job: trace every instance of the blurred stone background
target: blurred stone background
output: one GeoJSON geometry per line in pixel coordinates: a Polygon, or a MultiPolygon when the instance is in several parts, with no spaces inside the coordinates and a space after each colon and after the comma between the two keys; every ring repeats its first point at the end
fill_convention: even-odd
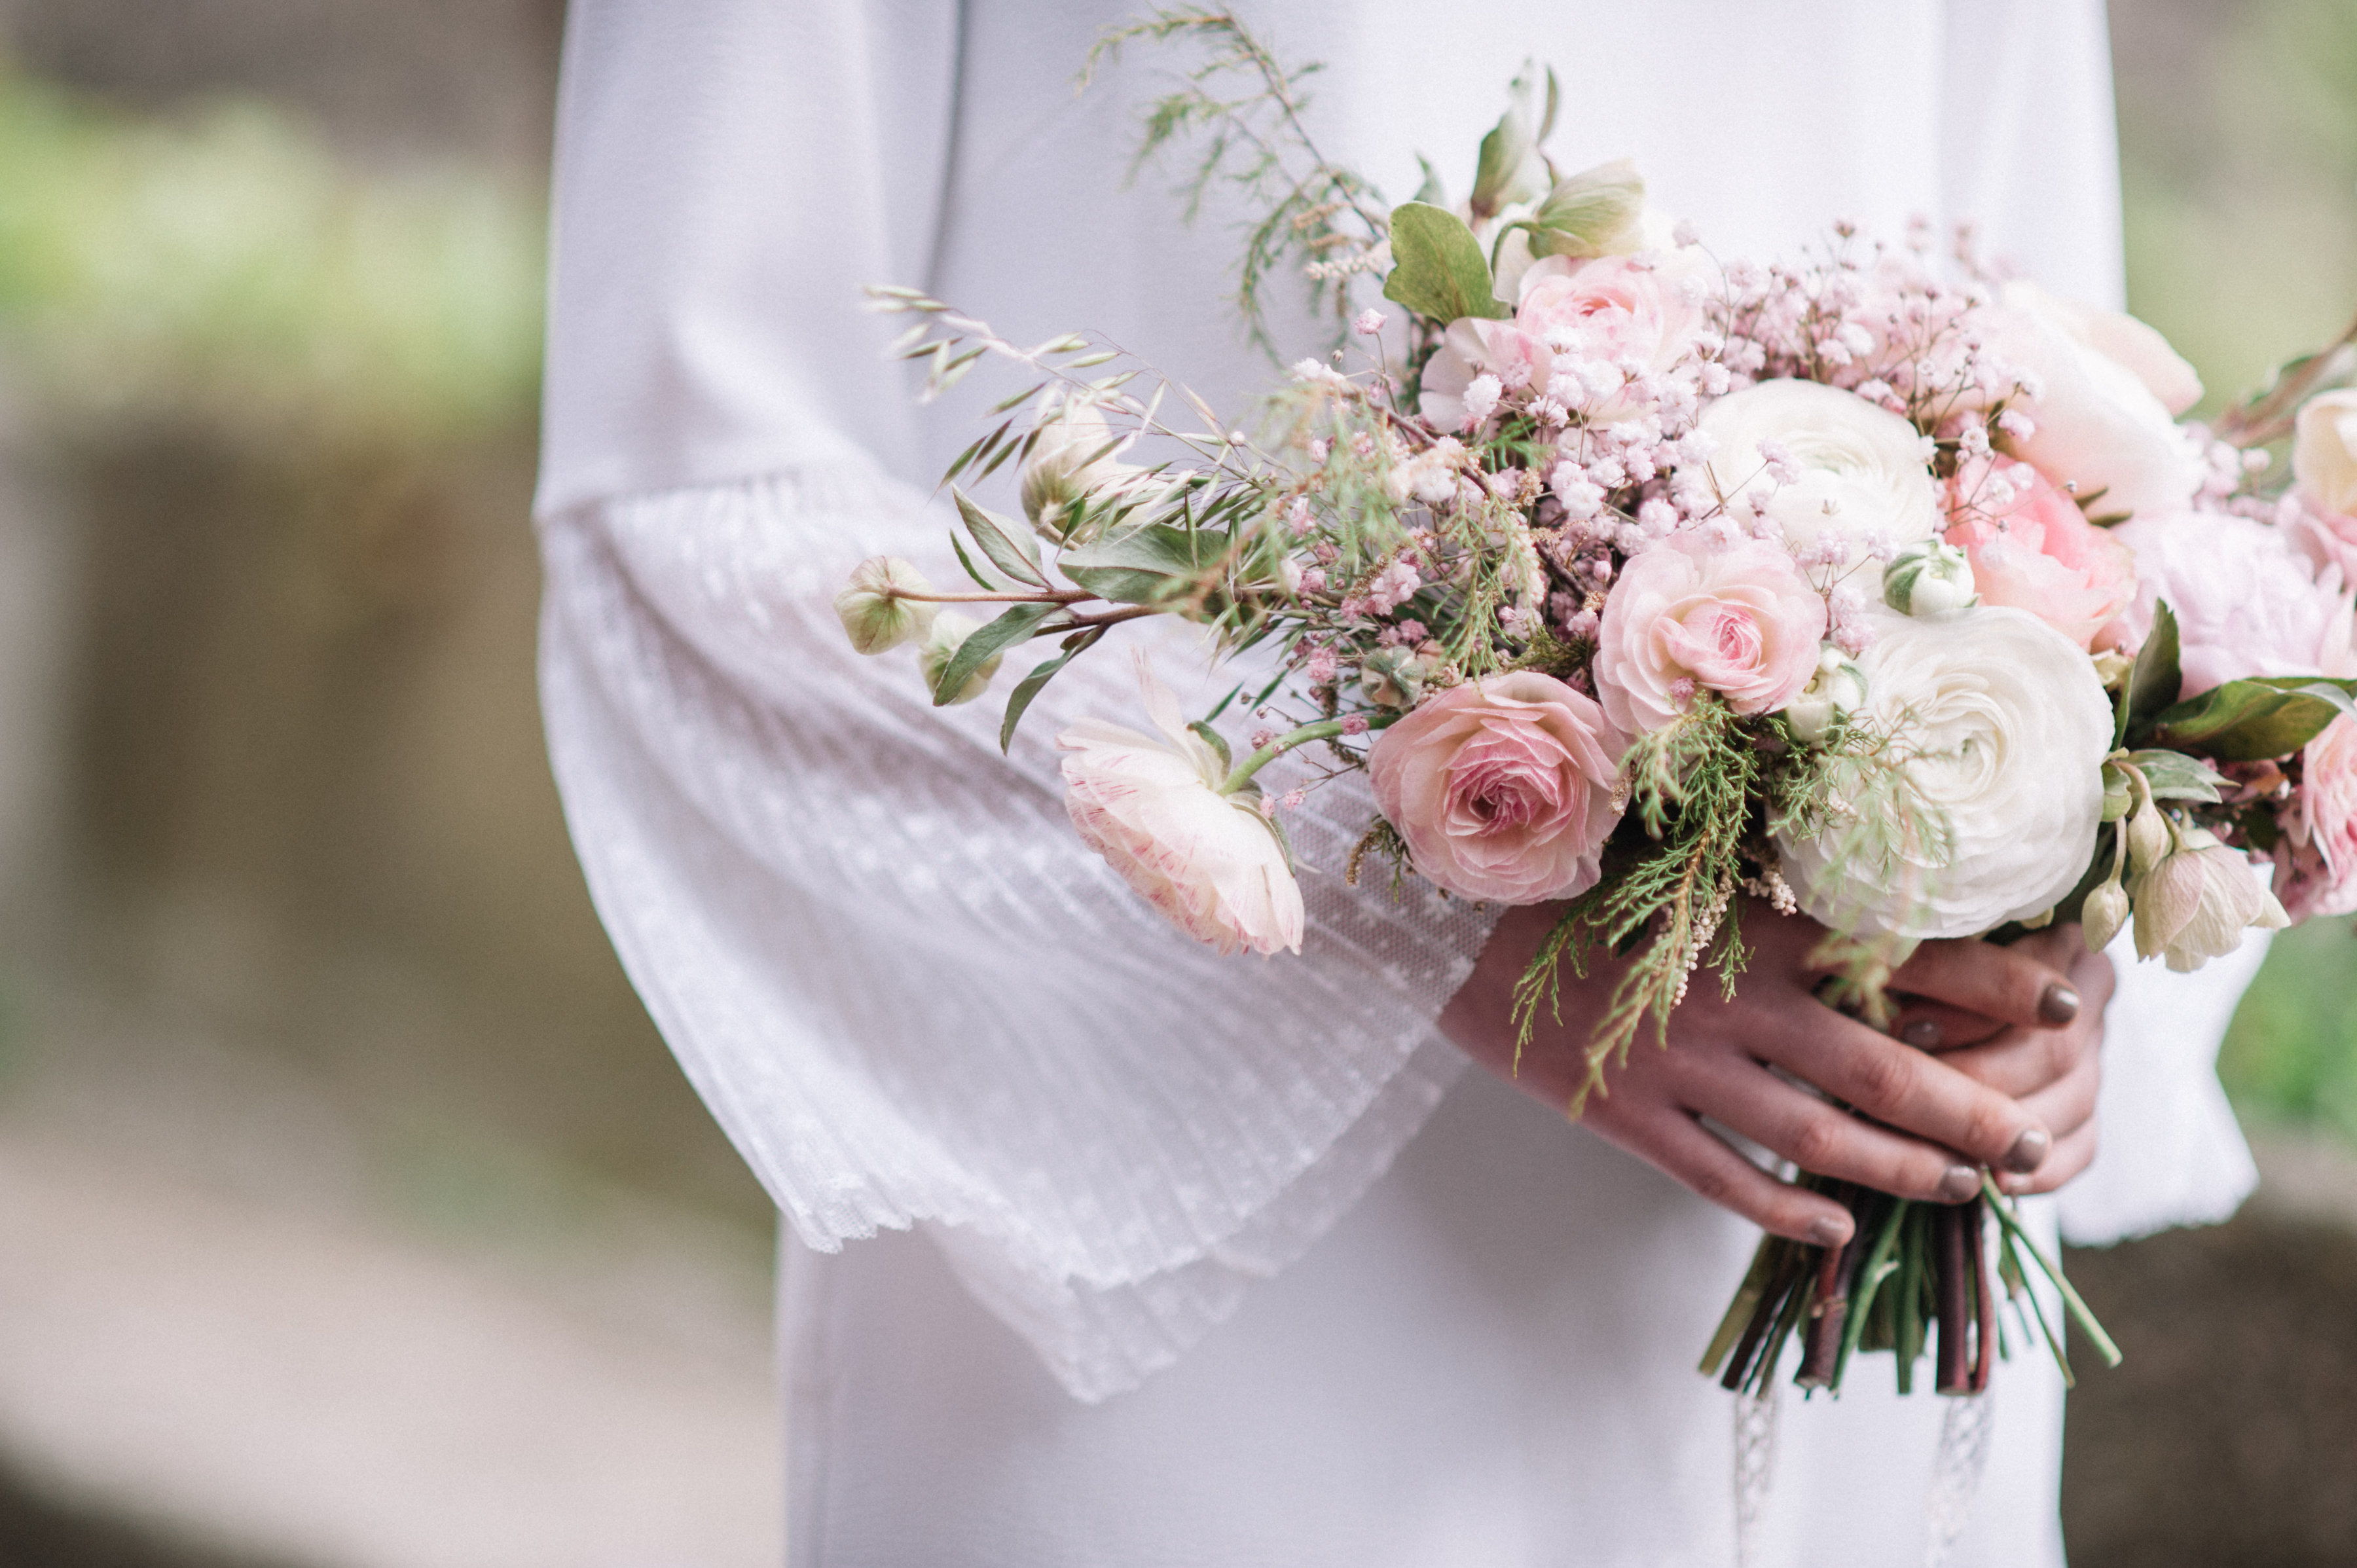
{"type": "MultiPolygon", "coordinates": [[[[547,133],[559,0],[0,0],[0,1563],[61,1568],[545,1568],[776,1563],[779,1455],[767,1353],[769,1208],[683,1083],[618,972],[581,890],[544,766],[532,682],[535,568],[529,531],[547,133]]],[[[2229,1043],[2229,1084],[2263,1142],[2268,1194],[2230,1226],[2076,1257],[2082,1282],[2132,1357],[2075,1396],[2065,1506],[2081,1567],[2357,1563],[2357,950],[2339,922],[2287,937],[2229,1043]]],[[[2357,10],[2345,0],[2123,0],[2114,5],[2136,305],[2227,390],[2338,328],[2357,304],[2357,10]]]]}

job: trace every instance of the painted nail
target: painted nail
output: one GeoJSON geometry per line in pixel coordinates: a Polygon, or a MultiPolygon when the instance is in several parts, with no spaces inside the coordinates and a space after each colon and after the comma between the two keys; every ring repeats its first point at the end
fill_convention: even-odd
{"type": "Polygon", "coordinates": [[[1980,1192],[1981,1187],[1980,1174],[1975,1167],[1959,1165],[1950,1167],[1944,1174],[1939,1186],[1939,1195],[1943,1200],[1953,1203],[1963,1203],[1980,1192]]]}
{"type": "Polygon", "coordinates": [[[2049,1133],[2042,1128],[2033,1127],[2024,1131],[2015,1141],[2001,1162],[2006,1168],[2016,1173],[2028,1174],[2036,1170],[2050,1152],[2052,1141],[2049,1133]]]}
{"type": "Polygon", "coordinates": [[[1813,1222],[1809,1230],[1809,1240],[1814,1245],[1825,1248],[1835,1248],[1846,1244],[1850,1238],[1851,1229],[1844,1220],[1825,1216],[1813,1222]]]}
{"type": "Polygon", "coordinates": [[[1901,1030],[1900,1037],[1909,1045],[1927,1051],[1936,1049],[1943,1041],[1943,1033],[1938,1024],[1930,1018],[1921,1018],[1907,1024],[1901,1030]]]}
{"type": "Polygon", "coordinates": [[[2058,981],[2050,984],[2041,994],[2038,1008],[2039,1016],[2046,1024],[2058,1026],[2071,1023],[2079,1014],[2081,1004],[2077,992],[2058,981]]]}

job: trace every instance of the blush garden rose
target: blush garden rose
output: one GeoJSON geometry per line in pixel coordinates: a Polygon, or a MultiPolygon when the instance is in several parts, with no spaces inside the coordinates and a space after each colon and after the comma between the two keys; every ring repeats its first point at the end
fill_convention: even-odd
{"type": "Polygon", "coordinates": [[[1517,904],[1576,896],[1598,881],[1602,844],[1620,813],[1612,798],[1620,748],[1597,703],[1559,681],[1534,671],[1517,671],[1460,685],[1430,698],[1381,735],[1368,758],[1378,805],[1408,844],[1416,871],[1439,886],[1460,897],[1517,904]]]}

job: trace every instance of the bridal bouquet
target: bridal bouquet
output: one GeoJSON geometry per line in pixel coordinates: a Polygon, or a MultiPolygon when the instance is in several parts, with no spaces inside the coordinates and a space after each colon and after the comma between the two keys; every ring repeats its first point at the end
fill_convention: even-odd
{"type": "MultiPolygon", "coordinates": [[[[1300,118],[1299,81],[1228,17],[1170,12],[1111,38],[1198,36],[1209,61],[1148,120],[1147,152],[1195,129],[1218,138],[1198,184],[1230,183],[1255,205],[1238,292],[1246,328],[1266,342],[1263,285],[1286,269],[1305,272],[1338,346],[1298,361],[1243,428],[1109,345],[1080,333],[1026,348],[916,290],[876,288],[878,307],[915,318],[898,351],[929,362],[928,397],[992,360],[1025,379],[949,470],[965,587],[945,592],[904,560],[865,562],[836,605],[862,652],[911,642],[937,704],[977,699],[1011,649],[1057,639],[1006,696],[1002,745],[1044,685],[1123,621],[1171,614],[1207,627],[1240,682],[1216,709],[1193,716],[1140,664],[1146,729],[1091,718],[1058,736],[1076,831],[1175,924],[1224,952],[1297,950],[1305,918],[1284,825],[1306,788],[1364,769],[1380,812],[1344,872],[1375,857],[1467,900],[1565,905],[1516,997],[1527,1032],[1568,964],[1617,954],[1622,976],[1587,1047],[1586,1097],[1648,1027],[1657,1040],[1699,972],[1731,995],[1745,969],[1744,897],[1819,920],[1843,947],[1834,1002],[1886,1022],[1883,983],[1914,943],[2079,922],[2094,950],[2130,927],[2138,956],[2190,970],[2296,915],[2357,908],[2357,677],[2350,583],[2357,577],[2357,413],[2345,338],[2210,427],[2177,423],[2202,389],[2149,326],[2058,299],[1921,227],[1891,245],[1839,222],[1807,253],[1765,264],[1721,257],[1652,208],[1631,166],[1558,172],[1542,150],[1556,108],[1553,76],[1521,78],[1458,201],[1435,179],[1399,206],[1319,153],[1300,118]],[[990,510],[966,489],[1012,463],[1022,515],[990,510]],[[1262,769],[1294,752],[1314,761],[1309,782],[1268,793],[1262,769]]],[[[1982,1198],[1952,1208],[1823,1183],[1858,1219],[1845,1248],[1766,1240],[1705,1363],[1733,1387],[1762,1388],[1797,1334],[1803,1385],[1836,1387],[1854,1351],[1894,1350],[1901,1390],[1933,1347],[1943,1392],[1986,1386],[2004,1296],[2061,1352],[2025,1274],[2044,1273],[2100,1350],[2117,1353],[1986,1178],[1982,1198]]]]}

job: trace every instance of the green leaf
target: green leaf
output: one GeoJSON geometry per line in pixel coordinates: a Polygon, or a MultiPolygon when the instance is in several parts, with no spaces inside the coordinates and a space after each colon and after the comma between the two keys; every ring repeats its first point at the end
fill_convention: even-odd
{"type": "Polygon", "coordinates": [[[1391,238],[1395,265],[1384,283],[1383,296],[1420,315],[1446,323],[1468,317],[1502,318],[1512,315],[1508,307],[1492,296],[1492,276],[1479,242],[1466,225],[1452,213],[1427,204],[1411,201],[1394,209],[1391,216],[1391,238]]]}
{"type": "Polygon", "coordinates": [[[1025,527],[983,508],[953,487],[951,494],[970,534],[991,563],[1015,579],[1041,588],[1049,585],[1040,564],[1037,549],[1025,527]]]}
{"type": "Polygon", "coordinates": [[[1114,603],[1153,604],[1197,580],[1204,564],[1223,555],[1231,541],[1226,533],[1192,531],[1165,524],[1148,524],[1099,540],[1061,556],[1059,564],[1063,574],[1090,593],[1114,603]]]}
{"type": "Polygon", "coordinates": [[[1211,746],[1223,769],[1233,769],[1233,761],[1229,745],[1223,736],[1206,721],[1197,720],[1189,723],[1188,727],[1211,746]]]}
{"type": "Polygon", "coordinates": [[[986,592],[997,593],[1009,591],[1014,585],[997,579],[979,569],[954,532],[950,536],[953,550],[963,567],[970,578],[986,592]]]}
{"type": "Polygon", "coordinates": [[[1445,188],[1437,173],[1428,159],[1419,153],[1415,156],[1424,177],[1411,199],[1416,203],[1446,207],[1445,188]]]}
{"type": "Polygon", "coordinates": [[[1544,176],[1536,157],[1537,145],[1551,126],[1559,91],[1551,70],[1547,74],[1546,111],[1543,121],[1534,111],[1535,61],[1526,61],[1522,73],[1511,81],[1509,109],[1480,145],[1476,176],[1469,204],[1476,216],[1486,216],[1512,202],[1530,198],[1544,176]]]}
{"type": "Polygon", "coordinates": [[[2163,711],[2152,724],[2151,738],[2161,745],[2231,762],[2282,757],[2301,748],[2337,716],[2357,716],[2357,682],[2316,677],[2263,677],[2231,682],[2163,711]]]}
{"type": "Polygon", "coordinates": [[[2163,601],[2157,603],[2153,626],[2120,690],[2114,745],[2124,745],[2129,734],[2138,732],[2179,699],[2182,684],[2179,625],[2171,608],[2163,601]]]}
{"type": "Polygon", "coordinates": [[[2134,753],[2127,759],[2143,772],[2153,795],[2159,799],[2190,800],[2214,804],[2220,800],[2218,787],[2226,781],[2201,760],[2169,750],[2146,750],[2134,753]]]}
{"type": "Polygon", "coordinates": [[[1028,603],[1016,605],[966,637],[952,658],[942,666],[933,690],[934,705],[945,705],[950,696],[961,691],[977,670],[994,655],[1016,642],[1025,639],[1043,619],[1062,607],[1054,604],[1028,603]]]}
{"type": "Polygon", "coordinates": [[[1079,654],[1102,638],[1104,629],[1100,626],[1075,635],[1065,643],[1062,652],[1037,665],[1010,693],[1000,731],[1002,753],[1006,752],[1022,716],[1045,685],[1079,654]]]}
{"type": "Polygon", "coordinates": [[[2115,822],[2127,813],[2133,798],[2127,777],[2115,764],[2107,761],[2102,770],[2104,791],[2102,821],[2105,822],[2115,822]]]}

